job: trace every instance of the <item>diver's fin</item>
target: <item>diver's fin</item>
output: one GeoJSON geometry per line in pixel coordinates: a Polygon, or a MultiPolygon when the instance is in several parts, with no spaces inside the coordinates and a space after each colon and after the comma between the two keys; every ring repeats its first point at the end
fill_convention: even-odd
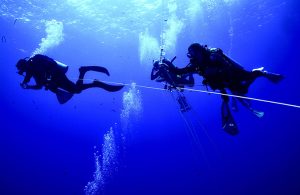
{"type": "Polygon", "coordinates": [[[264,116],[264,112],[260,111],[258,111],[254,109],[251,107],[251,103],[250,100],[242,99],[243,98],[238,98],[238,99],[243,106],[244,106],[249,110],[256,116],[259,118],[262,118],[264,116]]]}
{"type": "Polygon", "coordinates": [[[269,72],[264,70],[264,67],[260,67],[260,68],[253,69],[252,72],[256,72],[261,75],[268,79],[269,80],[274,83],[277,83],[281,81],[284,77],[283,75],[269,72]]]}
{"type": "Polygon", "coordinates": [[[228,102],[224,101],[223,100],[221,108],[222,120],[222,127],[225,132],[231,135],[236,135],[240,132],[239,131],[232,115],[229,108],[228,102]]]}
{"type": "Polygon", "coordinates": [[[94,80],[93,84],[92,82],[93,87],[98,87],[103,89],[107,91],[113,92],[121,90],[124,86],[125,85],[110,85],[97,80],[94,80]]]}
{"type": "Polygon", "coordinates": [[[264,72],[264,77],[271,81],[271,82],[275,83],[279,83],[284,77],[284,76],[280,74],[272,73],[265,71],[264,72]]]}
{"type": "Polygon", "coordinates": [[[255,114],[258,118],[262,118],[264,116],[264,112],[259,111],[255,110],[252,110],[252,113],[255,114]]]}
{"type": "Polygon", "coordinates": [[[58,100],[60,104],[63,104],[70,100],[72,98],[73,94],[63,90],[59,89],[56,90],[56,95],[58,100]]]}
{"type": "Polygon", "coordinates": [[[238,111],[237,103],[236,98],[232,98],[231,101],[231,109],[236,112],[238,111]]]}
{"type": "Polygon", "coordinates": [[[110,76],[109,72],[105,67],[97,66],[83,66],[81,67],[80,67],[79,71],[82,73],[84,73],[88,71],[93,71],[105,73],[106,75],[110,76]]]}
{"type": "Polygon", "coordinates": [[[191,106],[188,104],[186,99],[184,95],[179,94],[179,96],[177,98],[178,104],[179,102],[181,112],[186,112],[190,110],[191,110],[191,106]]]}
{"type": "Polygon", "coordinates": [[[229,115],[225,118],[222,118],[222,127],[225,132],[231,135],[233,135],[233,136],[238,134],[239,132],[238,128],[231,114],[229,115]]]}

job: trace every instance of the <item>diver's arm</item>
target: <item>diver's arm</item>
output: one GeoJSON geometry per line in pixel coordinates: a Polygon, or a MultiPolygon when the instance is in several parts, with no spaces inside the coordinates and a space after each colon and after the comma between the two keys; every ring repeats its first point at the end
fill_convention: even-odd
{"type": "Polygon", "coordinates": [[[21,83],[20,86],[24,89],[40,89],[44,86],[39,84],[33,85],[29,85],[26,83],[21,83]]]}
{"type": "Polygon", "coordinates": [[[24,79],[22,83],[23,84],[27,84],[31,79],[33,75],[34,74],[29,73],[31,72],[26,72],[25,78],[24,79]]]}
{"type": "Polygon", "coordinates": [[[26,83],[26,88],[24,89],[42,89],[43,85],[37,85],[39,84],[35,85],[27,85],[26,83]]]}
{"type": "Polygon", "coordinates": [[[151,73],[151,80],[154,80],[158,82],[162,82],[166,81],[166,79],[160,76],[160,72],[158,71],[154,73],[151,73]]]}
{"type": "Polygon", "coordinates": [[[36,85],[30,85],[28,84],[31,79],[33,75],[31,73],[27,72],[26,73],[25,77],[23,81],[20,85],[23,89],[40,89],[44,86],[41,84],[42,83],[36,82],[36,85]]]}
{"type": "Polygon", "coordinates": [[[185,66],[187,67],[182,68],[174,67],[175,68],[171,67],[170,68],[169,70],[171,70],[169,71],[177,75],[189,74],[190,73],[195,73],[196,71],[195,67],[190,65],[185,66]]]}
{"type": "MultiPolygon", "coordinates": [[[[172,64],[173,60],[171,61],[165,58],[162,60],[163,65],[164,64],[169,68],[175,67],[173,63],[172,64]]],[[[175,58],[176,58],[176,57],[175,56],[175,58]]]]}
{"type": "Polygon", "coordinates": [[[189,63],[186,67],[182,68],[179,68],[175,66],[172,62],[167,59],[163,59],[162,62],[162,63],[166,65],[166,67],[172,74],[181,75],[192,73],[196,72],[196,71],[195,67],[190,64],[189,63]]]}
{"type": "Polygon", "coordinates": [[[20,86],[24,89],[28,89],[28,84],[32,77],[32,74],[28,72],[27,71],[24,79],[22,82],[21,84],[20,82],[20,86]]]}
{"type": "Polygon", "coordinates": [[[158,70],[155,68],[153,68],[151,74],[151,80],[155,80],[159,75],[159,70],[158,70]]]}
{"type": "Polygon", "coordinates": [[[33,85],[21,84],[21,87],[25,89],[38,89],[36,90],[41,89],[42,89],[43,86],[39,85],[33,85]]]}

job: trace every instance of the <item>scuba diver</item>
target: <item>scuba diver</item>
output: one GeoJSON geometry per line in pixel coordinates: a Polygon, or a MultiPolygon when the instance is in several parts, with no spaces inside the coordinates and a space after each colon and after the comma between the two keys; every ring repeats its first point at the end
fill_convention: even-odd
{"type": "MultiPolygon", "coordinates": [[[[259,77],[264,77],[274,83],[280,82],[283,78],[283,75],[272,73],[265,71],[263,67],[255,69],[251,71],[246,70],[240,65],[225,55],[221,49],[217,48],[209,48],[205,45],[201,45],[198,43],[194,43],[189,46],[187,56],[190,60],[190,62],[185,68],[178,68],[174,66],[168,66],[170,67],[169,71],[175,74],[182,75],[190,73],[197,73],[203,77],[203,84],[210,87],[213,90],[219,90],[223,94],[222,97],[223,100],[222,105],[222,121],[223,129],[228,133],[232,135],[238,134],[238,130],[235,122],[232,116],[228,105],[229,99],[226,89],[229,89],[233,95],[243,96],[247,94],[249,86],[259,77]]],[[[254,110],[251,106],[250,102],[241,98],[237,98],[242,104],[258,117],[261,118],[265,113],[254,110]]],[[[235,103],[236,99],[233,99],[233,103],[235,103]]],[[[235,105],[233,108],[236,109],[235,105]]]]}
{"type": "Polygon", "coordinates": [[[161,63],[159,62],[161,61],[154,61],[152,70],[151,75],[151,80],[154,80],[158,82],[166,82],[165,88],[166,90],[168,86],[168,84],[170,89],[173,88],[184,88],[185,85],[192,87],[194,86],[194,81],[193,74],[190,73],[181,75],[176,74],[169,72],[170,66],[173,66],[172,68],[175,68],[172,62],[166,59],[162,60],[165,62],[161,63]]]}
{"type": "Polygon", "coordinates": [[[171,91],[174,89],[178,92],[177,100],[180,106],[180,110],[183,112],[190,110],[190,107],[186,100],[185,96],[180,92],[183,92],[184,85],[191,87],[195,86],[194,85],[194,79],[193,74],[190,73],[181,75],[176,74],[172,73],[169,71],[171,67],[169,66],[174,66],[171,68],[175,68],[175,67],[172,63],[175,59],[175,57],[170,61],[164,58],[162,63],[158,60],[153,62],[153,66],[151,74],[151,80],[154,80],[158,82],[165,82],[164,90],[165,89],[167,89],[171,91]]]}
{"type": "Polygon", "coordinates": [[[38,54],[30,58],[21,59],[17,62],[16,66],[18,70],[18,74],[22,75],[26,72],[23,82],[20,84],[22,88],[27,89],[42,89],[43,87],[47,90],[54,92],[57,96],[59,103],[63,104],[70,100],[73,95],[81,93],[85,89],[97,87],[108,91],[113,92],[121,90],[125,86],[115,86],[104,83],[95,79],[92,83],[85,84],[83,83],[84,77],[87,71],[93,71],[100,72],[104,73],[109,76],[110,75],[107,69],[103,67],[97,66],[83,66],[79,68],[79,77],[76,83],[72,82],[67,78],[66,73],[68,70],[68,66],[64,64],[54,60],[47,56],[38,54]],[[34,78],[36,85],[30,85],[28,84],[32,77],[34,78]]]}

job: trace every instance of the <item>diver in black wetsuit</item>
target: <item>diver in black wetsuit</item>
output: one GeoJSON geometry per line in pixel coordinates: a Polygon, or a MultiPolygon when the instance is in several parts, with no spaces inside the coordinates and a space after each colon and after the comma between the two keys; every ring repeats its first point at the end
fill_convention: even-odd
{"type": "Polygon", "coordinates": [[[1,42],[4,43],[6,43],[6,37],[3,35],[1,38],[1,42]]]}
{"type": "Polygon", "coordinates": [[[175,74],[169,71],[170,70],[170,66],[173,66],[172,68],[175,68],[171,61],[167,60],[168,59],[163,59],[163,63],[160,63],[160,61],[154,61],[152,70],[151,75],[151,80],[154,80],[158,82],[166,82],[170,87],[171,88],[175,88],[179,87],[180,88],[184,88],[185,85],[191,87],[195,86],[194,85],[194,81],[193,74],[190,73],[181,75],[177,74],[175,74]]]}
{"type": "MultiPolygon", "coordinates": [[[[223,102],[222,103],[222,117],[223,129],[227,132],[232,135],[236,135],[238,131],[237,127],[234,121],[228,106],[229,98],[226,94],[227,94],[226,89],[229,89],[234,95],[238,95],[243,96],[247,94],[249,86],[254,82],[256,78],[260,77],[264,77],[273,82],[273,83],[277,83],[283,79],[283,75],[268,72],[263,70],[263,67],[261,68],[254,69],[250,71],[245,70],[242,66],[235,62],[224,54],[221,49],[217,48],[208,48],[205,44],[204,46],[197,43],[194,43],[189,46],[187,55],[190,59],[190,63],[184,68],[177,68],[173,66],[168,66],[170,67],[169,71],[175,74],[197,73],[204,78],[202,83],[214,90],[218,90],[225,95],[222,95],[223,102]]],[[[255,114],[256,116],[261,117],[263,116],[263,112],[259,112],[251,108],[250,103],[244,99],[238,98],[244,106],[245,106],[255,114]]]]}
{"type": "Polygon", "coordinates": [[[83,66],[79,68],[80,75],[76,83],[74,83],[67,78],[66,73],[68,70],[68,66],[67,66],[48,57],[48,56],[38,54],[26,60],[27,59],[23,59],[19,60],[16,66],[18,70],[18,74],[23,75],[24,71],[26,73],[23,82],[20,84],[22,88],[27,89],[40,89],[44,86],[47,91],[48,89],[56,94],[60,103],[62,104],[67,102],[71,98],[73,94],[78,94],[82,91],[89,88],[97,87],[112,92],[118,91],[125,86],[117,86],[109,85],[100,81],[95,80],[91,83],[87,84],[83,84],[84,75],[88,71],[95,71],[104,73],[109,76],[109,72],[106,68],[98,66],[83,66]],[[36,85],[30,85],[28,84],[32,77],[34,78],[36,85]]]}
{"type": "Polygon", "coordinates": [[[182,112],[186,112],[190,110],[191,108],[182,92],[183,92],[183,88],[186,86],[193,87],[194,85],[194,79],[193,74],[189,73],[190,74],[178,75],[173,73],[169,71],[171,65],[172,66],[174,67],[171,68],[175,68],[173,64],[172,63],[172,62],[175,58],[171,61],[170,61],[166,59],[161,60],[164,62],[156,61],[154,61],[153,66],[153,68],[151,74],[151,80],[154,80],[158,82],[164,82],[166,83],[164,88],[169,90],[172,91],[173,89],[177,91],[177,98],[176,98],[180,106],[181,113],[182,112]]]}

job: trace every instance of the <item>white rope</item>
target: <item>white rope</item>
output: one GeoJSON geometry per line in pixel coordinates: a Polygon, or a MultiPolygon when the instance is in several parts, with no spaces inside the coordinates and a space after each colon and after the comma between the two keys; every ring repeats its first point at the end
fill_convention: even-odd
{"type": "MultiPolygon", "coordinates": [[[[273,101],[269,100],[262,99],[249,97],[236,95],[220,93],[221,92],[216,92],[204,90],[195,89],[187,88],[178,88],[176,89],[180,89],[188,91],[204,93],[218,95],[223,95],[225,96],[239,98],[251,100],[268,103],[285,106],[290,107],[299,108],[300,110],[300,106],[298,105],[291,104],[280,102],[273,101]]],[[[170,89],[166,89],[141,85],[136,84],[137,87],[149,89],[164,91],[170,89]]],[[[111,84],[115,84],[119,85],[130,86],[131,84],[124,83],[120,82],[116,82],[102,81],[103,82],[111,84]]],[[[82,80],[87,80],[94,81],[94,79],[84,79],[82,80]]]]}

